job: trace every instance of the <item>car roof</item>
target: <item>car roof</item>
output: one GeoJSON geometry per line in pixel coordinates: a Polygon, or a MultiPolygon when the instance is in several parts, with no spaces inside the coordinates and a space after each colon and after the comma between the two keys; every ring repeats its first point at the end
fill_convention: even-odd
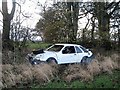
{"type": "Polygon", "coordinates": [[[59,45],[70,46],[80,46],[82,45],[74,44],[70,44],[62,43],[58,43],[54,45],[59,45]]]}

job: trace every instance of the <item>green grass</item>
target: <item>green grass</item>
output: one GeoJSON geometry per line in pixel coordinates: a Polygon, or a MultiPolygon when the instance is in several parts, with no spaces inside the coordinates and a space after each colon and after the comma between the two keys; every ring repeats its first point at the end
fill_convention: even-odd
{"type": "Polygon", "coordinates": [[[44,85],[40,86],[41,85],[36,85],[32,86],[33,90],[35,88],[119,88],[120,86],[120,71],[117,71],[117,70],[113,72],[113,74],[104,73],[100,75],[94,77],[93,81],[85,82],[84,82],[77,80],[70,83],[66,83],[65,81],[58,81],[50,82],[44,85]]]}
{"type": "Polygon", "coordinates": [[[43,49],[47,48],[50,44],[41,42],[37,42],[33,43],[31,41],[28,45],[28,48],[31,49],[43,49]]]}

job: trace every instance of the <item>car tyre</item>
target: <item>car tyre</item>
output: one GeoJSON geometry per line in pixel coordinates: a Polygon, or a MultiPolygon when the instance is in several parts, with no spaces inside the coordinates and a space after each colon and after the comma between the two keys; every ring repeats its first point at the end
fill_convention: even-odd
{"type": "Polygon", "coordinates": [[[86,64],[87,58],[88,57],[83,57],[81,61],[82,64],[86,64]]]}
{"type": "Polygon", "coordinates": [[[50,58],[46,61],[50,64],[57,64],[56,59],[52,58],[50,58]]]}
{"type": "Polygon", "coordinates": [[[86,56],[82,58],[81,63],[84,64],[88,64],[92,62],[92,58],[90,57],[86,57],[86,56]]]}

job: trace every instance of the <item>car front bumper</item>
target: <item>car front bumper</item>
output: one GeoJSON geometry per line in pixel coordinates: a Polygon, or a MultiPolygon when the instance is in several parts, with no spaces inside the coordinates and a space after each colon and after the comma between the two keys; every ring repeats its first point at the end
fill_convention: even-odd
{"type": "Polygon", "coordinates": [[[45,63],[45,61],[37,60],[39,59],[34,59],[35,56],[31,54],[28,54],[27,59],[28,57],[28,61],[33,65],[36,65],[41,63],[45,63]]]}

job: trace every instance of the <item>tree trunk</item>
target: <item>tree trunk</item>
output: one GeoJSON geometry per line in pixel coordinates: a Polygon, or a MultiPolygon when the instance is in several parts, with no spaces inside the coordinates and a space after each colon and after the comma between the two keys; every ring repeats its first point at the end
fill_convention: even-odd
{"type": "Polygon", "coordinates": [[[85,37],[85,30],[87,29],[83,29],[82,32],[82,42],[84,42],[86,38],[85,37]]]}
{"type": "Polygon", "coordinates": [[[95,7],[95,14],[98,20],[98,28],[99,32],[100,46],[102,46],[106,48],[106,47],[110,45],[107,44],[109,44],[110,36],[109,32],[110,30],[110,26],[109,28],[110,22],[110,16],[107,11],[106,9],[105,11],[106,3],[104,2],[96,2],[94,3],[95,7]]]}
{"type": "Polygon", "coordinates": [[[110,40],[110,32],[109,34],[110,28],[109,27],[110,23],[110,19],[109,15],[106,14],[106,13],[103,13],[103,15],[101,15],[98,19],[99,26],[98,24],[99,31],[100,43],[100,47],[105,48],[107,50],[109,50],[111,47],[110,43],[111,45],[110,40]]]}
{"type": "Polygon", "coordinates": [[[101,13],[103,14],[99,16],[98,19],[98,24],[99,22],[98,26],[100,38],[102,40],[109,40],[110,38],[109,32],[110,28],[109,27],[110,23],[110,19],[108,15],[106,14],[105,16],[104,13],[101,13]]]}
{"type": "Polygon", "coordinates": [[[11,41],[10,43],[10,37],[9,39],[10,33],[10,27],[11,21],[13,18],[15,10],[16,5],[15,4],[15,0],[12,1],[13,6],[10,14],[8,13],[7,0],[2,0],[2,7],[3,21],[3,30],[2,39],[2,43],[3,49],[11,49],[12,43],[11,41]]]}
{"type": "Polygon", "coordinates": [[[67,34],[68,38],[67,42],[68,40],[68,42],[72,42],[72,33],[73,29],[72,18],[72,11],[71,13],[72,9],[71,7],[73,2],[67,2],[67,18],[68,24],[67,22],[68,32],[68,36],[67,34]]]}
{"type": "Polygon", "coordinates": [[[3,32],[2,37],[3,45],[3,49],[9,48],[10,44],[10,40],[9,36],[10,32],[10,24],[9,15],[7,15],[3,17],[3,32]]]}
{"type": "Polygon", "coordinates": [[[68,20],[68,31],[69,29],[68,33],[69,31],[68,36],[68,42],[72,43],[76,42],[76,38],[78,29],[78,22],[79,8],[79,3],[77,2],[67,2],[67,6],[68,12],[67,10],[68,14],[67,18],[68,20]]]}
{"type": "Polygon", "coordinates": [[[118,47],[120,50],[120,26],[119,24],[118,33],[118,47]]]}
{"type": "Polygon", "coordinates": [[[73,41],[76,42],[76,38],[78,29],[78,21],[79,9],[79,3],[78,2],[74,2],[73,7],[73,41]]]}
{"type": "Polygon", "coordinates": [[[95,41],[94,40],[94,36],[95,26],[95,18],[93,17],[91,21],[92,21],[92,25],[91,34],[91,42],[95,41]]]}

